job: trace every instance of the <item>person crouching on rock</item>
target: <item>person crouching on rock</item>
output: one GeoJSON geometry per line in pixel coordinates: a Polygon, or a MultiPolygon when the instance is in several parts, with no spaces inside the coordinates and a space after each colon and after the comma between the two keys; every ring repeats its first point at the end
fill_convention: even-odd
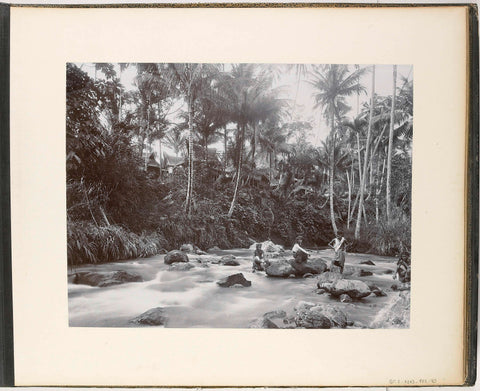
{"type": "Polygon", "coordinates": [[[264,259],[264,252],[261,247],[262,247],[262,243],[258,243],[257,242],[256,247],[254,254],[252,269],[252,272],[255,273],[255,271],[263,271],[264,269],[263,261],[264,259]]]}
{"type": "Polygon", "coordinates": [[[294,258],[295,262],[299,263],[303,263],[307,262],[308,257],[310,254],[310,252],[302,248],[301,246],[303,239],[300,235],[299,237],[297,237],[294,245],[292,249],[292,251],[294,258]]]}
{"type": "Polygon", "coordinates": [[[399,259],[397,263],[397,269],[392,279],[396,279],[396,278],[398,274],[398,278],[401,283],[406,283],[410,282],[411,266],[411,260],[410,255],[407,251],[403,251],[400,255],[399,259]]]}
{"type": "Polygon", "coordinates": [[[332,263],[333,266],[335,266],[339,267],[341,275],[343,273],[345,261],[345,239],[344,237],[340,237],[340,235],[337,235],[328,245],[334,249],[335,253],[334,259],[332,263]]]}

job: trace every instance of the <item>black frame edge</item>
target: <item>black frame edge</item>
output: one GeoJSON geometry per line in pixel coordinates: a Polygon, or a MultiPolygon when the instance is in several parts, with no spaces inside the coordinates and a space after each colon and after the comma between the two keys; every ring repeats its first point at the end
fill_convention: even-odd
{"type": "Polygon", "coordinates": [[[10,120],[9,116],[10,104],[9,94],[10,60],[10,4],[0,4],[0,217],[1,229],[0,252],[2,258],[0,266],[0,386],[14,386],[13,337],[12,279],[11,248],[11,223],[10,200],[10,120]]]}
{"type": "Polygon", "coordinates": [[[466,278],[466,309],[465,378],[464,386],[473,386],[476,380],[477,360],[477,338],[478,316],[478,263],[479,229],[479,46],[478,23],[478,9],[476,4],[470,4],[468,16],[468,33],[469,37],[468,54],[468,73],[469,93],[468,102],[469,106],[468,117],[467,188],[467,222],[466,233],[467,237],[466,248],[467,253],[466,278]]]}

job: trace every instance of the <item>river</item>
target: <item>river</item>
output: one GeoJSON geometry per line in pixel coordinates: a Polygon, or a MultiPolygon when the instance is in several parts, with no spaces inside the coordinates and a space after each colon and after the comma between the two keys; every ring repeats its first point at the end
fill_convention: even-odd
{"type": "MultiPolygon", "coordinates": [[[[219,256],[233,253],[240,266],[227,266],[219,264],[211,264],[203,268],[196,260],[206,256],[191,255],[189,261],[197,266],[189,271],[172,271],[164,262],[164,255],[113,263],[81,266],[69,271],[70,278],[75,272],[86,271],[114,271],[121,270],[141,275],[144,281],[128,283],[103,288],[68,283],[69,323],[71,327],[140,327],[128,321],[151,308],[164,307],[168,318],[167,327],[178,328],[192,327],[201,328],[247,328],[253,321],[269,311],[284,310],[291,314],[295,305],[300,301],[334,304],[345,311],[351,321],[360,322],[368,327],[382,309],[386,307],[397,293],[390,291],[386,297],[369,296],[358,302],[350,303],[342,303],[326,294],[318,295],[316,286],[317,278],[273,278],[266,276],[264,272],[252,273],[252,250],[245,249],[218,250],[212,255],[219,256]],[[222,288],[215,282],[234,273],[241,273],[253,284],[249,287],[222,288]]],[[[393,282],[392,273],[395,268],[396,258],[371,255],[348,253],[346,259],[346,270],[360,268],[374,272],[371,276],[358,278],[388,291],[393,282]],[[376,266],[360,265],[364,260],[372,260],[376,266]]],[[[315,256],[332,259],[334,254],[332,250],[315,251],[315,256]]]]}

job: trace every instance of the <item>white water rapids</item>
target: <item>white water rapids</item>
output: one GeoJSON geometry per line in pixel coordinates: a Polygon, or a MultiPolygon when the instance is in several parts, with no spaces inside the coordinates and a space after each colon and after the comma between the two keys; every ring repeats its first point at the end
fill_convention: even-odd
{"type": "MultiPolygon", "coordinates": [[[[132,327],[131,319],[152,308],[164,307],[168,318],[167,327],[181,328],[185,327],[224,328],[247,328],[251,322],[270,311],[283,310],[291,314],[295,305],[301,300],[317,303],[330,303],[341,307],[348,314],[349,319],[369,325],[381,309],[388,305],[390,298],[370,296],[356,303],[342,303],[326,294],[320,295],[316,293],[317,278],[275,278],[267,277],[264,272],[252,273],[252,250],[244,249],[218,251],[215,255],[233,254],[241,266],[226,266],[219,264],[209,264],[209,267],[203,267],[196,261],[199,256],[190,255],[190,262],[197,267],[187,271],[172,271],[163,263],[164,255],[159,255],[151,258],[96,265],[87,265],[71,270],[70,274],[82,271],[113,271],[122,270],[141,275],[145,282],[135,282],[100,288],[84,285],[68,284],[69,309],[69,324],[74,327],[132,327]],[[222,288],[215,283],[219,280],[235,273],[242,273],[253,284],[249,287],[222,288]]],[[[374,275],[362,279],[368,283],[373,283],[382,288],[389,287],[394,281],[391,274],[386,274],[395,268],[395,258],[361,254],[347,254],[346,266],[357,266],[361,260],[372,260],[376,266],[367,266],[361,265],[362,269],[372,271],[374,275]]],[[[332,259],[334,253],[330,250],[321,250],[314,253],[326,259],[332,259]]]]}

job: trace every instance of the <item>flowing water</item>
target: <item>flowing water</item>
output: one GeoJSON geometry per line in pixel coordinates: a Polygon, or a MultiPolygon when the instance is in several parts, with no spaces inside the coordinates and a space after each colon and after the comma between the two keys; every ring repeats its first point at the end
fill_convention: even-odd
{"type": "MultiPolygon", "coordinates": [[[[96,265],[86,265],[70,271],[70,275],[81,271],[113,271],[122,270],[141,275],[144,282],[126,283],[109,287],[94,287],[69,283],[68,288],[70,326],[83,327],[140,327],[128,321],[151,308],[164,307],[168,318],[167,327],[178,328],[188,327],[223,328],[248,328],[250,323],[267,312],[277,310],[284,310],[289,314],[293,314],[293,307],[300,301],[335,304],[340,307],[348,314],[349,320],[361,322],[368,326],[382,308],[386,307],[391,301],[393,292],[386,297],[371,296],[354,303],[342,303],[326,294],[320,295],[316,293],[317,277],[303,278],[275,278],[267,277],[264,272],[252,273],[252,250],[244,249],[216,251],[215,255],[233,254],[241,266],[226,266],[219,264],[209,264],[209,267],[202,267],[196,260],[206,256],[190,255],[190,262],[197,267],[187,271],[172,271],[163,261],[164,255],[144,259],[96,265]],[[253,284],[249,287],[222,288],[215,283],[219,280],[235,273],[242,273],[253,284]]],[[[382,288],[388,288],[394,283],[391,272],[395,269],[395,258],[358,254],[346,254],[346,268],[356,268],[362,260],[372,260],[376,266],[361,265],[361,269],[373,271],[374,275],[362,279],[368,283],[373,283],[382,288]]],[[[333,250],[320,250],[314,254],[328,260],[333,258],[333,250]]]]}

